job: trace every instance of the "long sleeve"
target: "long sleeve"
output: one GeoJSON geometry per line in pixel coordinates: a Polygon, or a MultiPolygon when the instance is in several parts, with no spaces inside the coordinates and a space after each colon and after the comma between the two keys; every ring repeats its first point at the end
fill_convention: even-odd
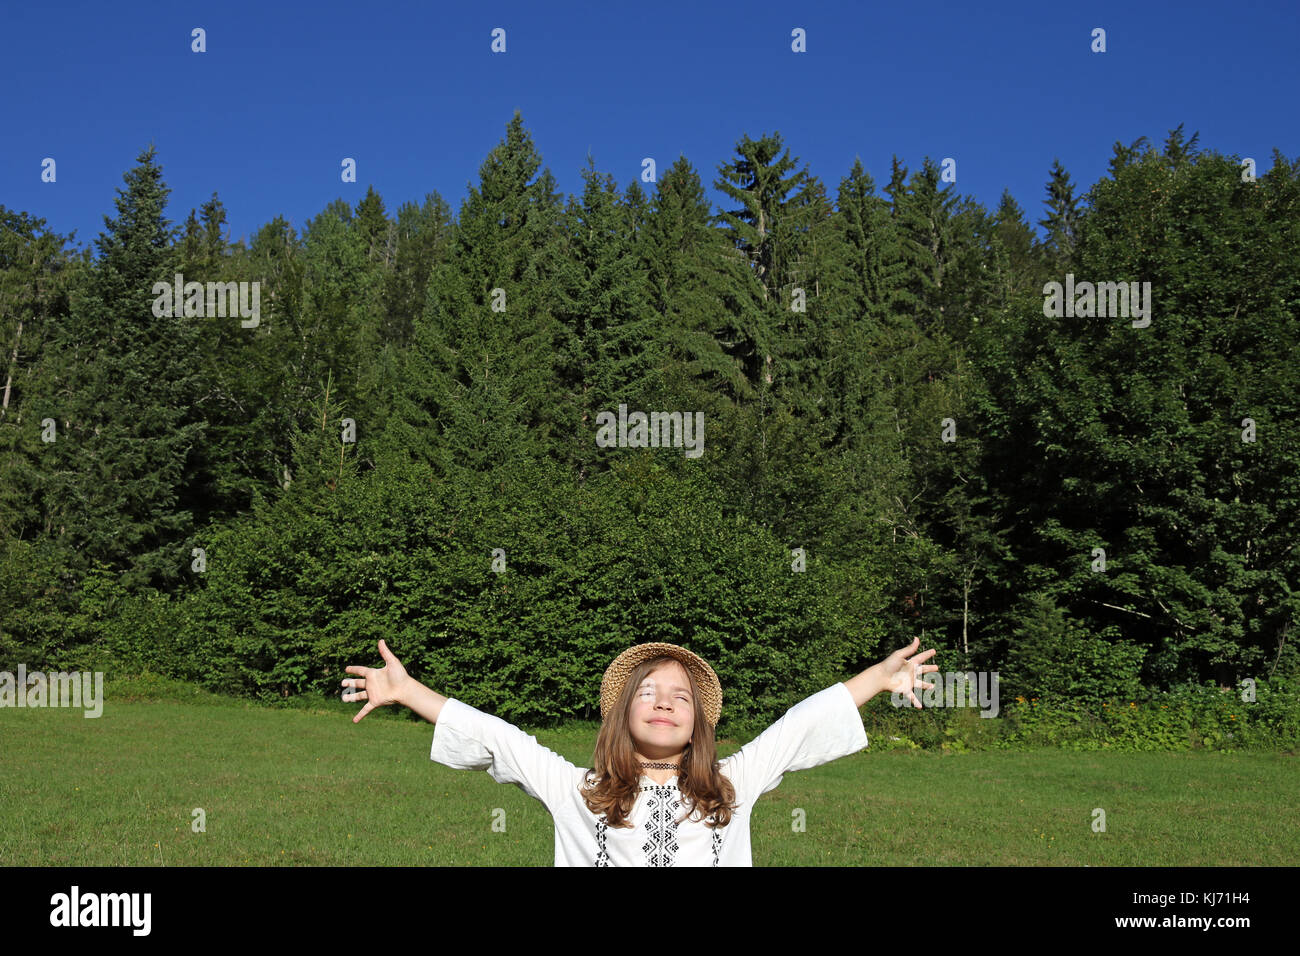
{"type": "Polygon", "coordinates": [[[438,716],[431,751],[431,759],[453,769],[486,770],[496,782],[516,784],[551,810],[560,805],[570,789],[578,785],[581,774],[577,767],[510,723],[480,711],[454,698],[448,698],[438,716]]]}
{"type": "Polygon", "coordinates": [[[750,802],[779,785],[785,773],[814,767],[856,752],[869,745],[868,737],[850,691],[843,683],[837,683],[800,702],[741,750],[720,762],[720,768],[734,784],[739,801],[750,802]]]}

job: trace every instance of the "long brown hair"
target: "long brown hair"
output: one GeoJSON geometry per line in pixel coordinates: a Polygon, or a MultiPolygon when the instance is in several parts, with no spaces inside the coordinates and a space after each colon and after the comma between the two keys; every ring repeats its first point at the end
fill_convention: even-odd
{"type": "MultiPolygon", "coordinates": [[[[630,730],[629,714],[638,689],[649,674],[665,663],[682,663],[671,657],[661,656],[643,662],[633,669],[616,703],[599,731],[592,763],[582,793],[585,803],[594,814],[604,814],[606,823],[613,827],[632,827],[628,818],[639,791],[641,772],[630,730]]],[[[688,676],[694,713],[692,738],[683,752],[677,785],[689,810],[678,823],[698,813],[712,827],[729,825],[735,801],[735,790],[730,781],[717,769],[715,731],[705,716],[695,678],[690,669],[682,665],[688,676]]]]}

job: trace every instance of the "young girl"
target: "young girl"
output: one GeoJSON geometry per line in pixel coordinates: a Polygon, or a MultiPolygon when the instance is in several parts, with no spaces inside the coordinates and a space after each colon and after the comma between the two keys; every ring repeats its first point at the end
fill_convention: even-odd
{"type": "Polygon", "coordinates": [[[486,770],[499,783],[513,783],[544,804],[554,820],[556,866],[751,866],[749,819],[756,798],[778,786],[786,772],[813,767],[861,750],[869,744],[857,709],[882,690],[906,694],[918,709],[914,687],[933,688],[919,676],[939,669],[922,663],[936,653],[933,648],[912,658],[920,639],[845,682],[835,684],[803,700],[737,753],[717,761],[714,732],[721,712],[722,689],[713,668],[688,649],[665,643],[647,643],[624,650],[608,667],[601,684],[601,724],[591,770],[579,768],[507,722],[439,694],[413,680],[381,639],[378,646],[385,668],[347,666],[343,700],[367,702],[354,719],[354,724],[379,705],[402,703],[436,725],[430,758],[454,769],[486,770]]]}

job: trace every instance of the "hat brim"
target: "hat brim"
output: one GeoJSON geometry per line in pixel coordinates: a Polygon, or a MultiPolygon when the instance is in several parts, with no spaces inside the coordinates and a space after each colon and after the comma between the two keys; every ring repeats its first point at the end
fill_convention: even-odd
{"type": "Polygon", "coordinates": [[[716,727],[720,718],[722,691],[719,679],[711,666],[696,654],[678,645],[660,642],[652,642],[631,647],[621,653],[606,669],[601,686],[601,715],[604,720],[617,703],[632,672],[639,664],[657,657],[668,657],[678,661],[690,671],[698,689],[705,716],[711,726],[716,727]]]}

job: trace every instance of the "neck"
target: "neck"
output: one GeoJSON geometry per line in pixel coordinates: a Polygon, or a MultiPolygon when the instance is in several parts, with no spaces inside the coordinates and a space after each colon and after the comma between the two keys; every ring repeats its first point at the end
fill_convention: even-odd
{"type": "MultiPolygon", "coordinates": [[[[639,751],[634,751],[634,756],[638,763],[652,763],[675,764],[680,768],[683,759],[684,751],[663,755],[646,756],[639,751]]],[[[656,783],[665,783],[680,775],[680,770],[675,769],[652,767],[640,767],[640,772],[656,783]]]]}

